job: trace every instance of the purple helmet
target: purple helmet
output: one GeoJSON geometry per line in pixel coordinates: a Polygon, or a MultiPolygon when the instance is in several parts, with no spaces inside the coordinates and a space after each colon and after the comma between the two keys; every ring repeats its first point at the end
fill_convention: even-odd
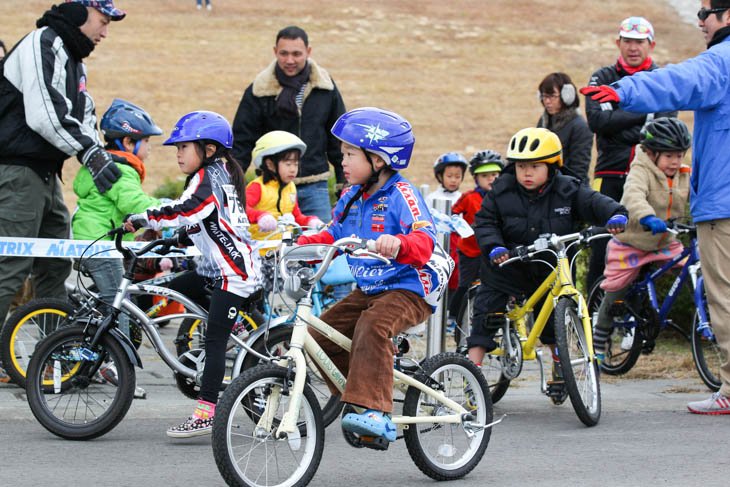
{"type": "Polygon", "coordinates": [[[223,116],[217,113],[209,111],[195,111],[183,116],[176,124],[173,129],[169,139],[165,141],[163,145],[173,145],[180,142],[203,140],[212,140],[217,142],[229,149],[232,147],[233,136],[230,124],[223,116]]]}
{"type": "Polygon", "coordinates": [[[365,107],[352,110],[342,115],[336,122],[331,130],[332,134],[341,141],[363,149],[379,156],[394,170],[401,170],[408,167],[415,140],[410,123],[398,114],[382,109],[370,107],[365,107]]]}

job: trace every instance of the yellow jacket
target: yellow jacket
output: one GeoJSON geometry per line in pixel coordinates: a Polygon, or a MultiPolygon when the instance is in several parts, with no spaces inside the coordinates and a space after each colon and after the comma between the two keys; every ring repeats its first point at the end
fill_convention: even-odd
{"type": "Polygon", "coordinates": [[[253,239],[260,240],[269,234],[260,232],[257,221],[267,213],[277,219],[284,214],[291,213],[298,224],[307,225],[309,221],[316,217],[303,215],[298,206],[295,186],[292,181],[281,189],[277,180],[272,180],[264,185],[263,176],[259,176],[248,184],[246,191],[246,212],[251,223],[250,231],[253,239]]]}

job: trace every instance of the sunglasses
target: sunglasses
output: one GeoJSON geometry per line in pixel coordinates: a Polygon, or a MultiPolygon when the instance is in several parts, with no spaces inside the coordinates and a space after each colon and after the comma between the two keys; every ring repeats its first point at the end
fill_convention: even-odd
{"type": "Polygon", "coordinates": [[[697,12],[697,16],[700,21],[705,21],[711,14],[720,13],[725,11],[729,9],[727,8],[716,8],[712,9],[712,8],[708,9],[703,7],[697,12]]]}
{"type": "Polygon", "coordinates": [[[623,32],[630,32],[634,31],[640,34],[650,34],[650,30],[648,26],[635,23],[628,23],[620,25],[620,30],[623,32]]]}

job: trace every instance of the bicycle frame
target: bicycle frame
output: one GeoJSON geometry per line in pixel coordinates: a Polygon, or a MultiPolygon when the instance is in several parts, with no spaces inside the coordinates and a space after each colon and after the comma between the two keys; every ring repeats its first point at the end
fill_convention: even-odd
{"type": "MultiPolygon", "coordinates": [[[[275,436],[281,438],[287,434],[293,434],[298,431],[299,399],[303,394],[307,370],[305,354],[315,361],[340,392],[344,391],[346,383],[345,377],[310,334],[308,328],[310,326],[343,349],[351,351],[351,340],[317,317],[312,312],[313,302],[311,296],[314,286],[304,296],[298,300],[295,322],[289,349],[281,359],[273,360],[276,364],[286,368],[293,362],[296,368],[293,389],[288,392],[294,399],[290,401],[289,407],[276,431],[275,436]]],[[[433,389],[402,372],[394,368],[394,387],[414,387],[458,413],[441,416],[422,416],[416,417],[394,416],[391,421],[396,424],[441,423],[463,423],[466,433],[472,435],[477,431],[492,426],[475,424],[470,421],[471,415],[464,407],[448,398],[441,392],[433,389]]],[[[268,431],[274,423],[270,411],[278,409],[278,395],[272,395],[266,405],[257,426],[268,431]]],[[[332,259],[333,251],[323,260],[322,267],[326,269],[332,259]]],[[[351,241],[360,243],[359,239],[342,239],[333,245],[343,245],[351,241]]],[[[321,268],[313,280],[317,282],[324,272],[321,268]]]]}

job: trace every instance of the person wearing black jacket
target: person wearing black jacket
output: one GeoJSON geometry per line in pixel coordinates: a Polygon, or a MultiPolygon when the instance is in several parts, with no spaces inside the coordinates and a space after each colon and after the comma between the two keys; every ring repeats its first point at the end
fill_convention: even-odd
{"type": "MultiPolygon", "coordinates": [[[[75,0],[50,8],[36,23],[38,28],[25,36],[4,58],[0,64],[0,179],[0,236],[27,238],[41,237],[67,239],[70,235],[70,216],[63,199],[59,177],[64,161],[74,155],[89,169],[100,192],[106,192],[121,174],[111,155],[105,151],[97,130],[94,101],[86,90],[86,67],[82,61],[106,35],[109,22],[122,20],[126,13],[114,7],[112,0],[96,1],[75,0]]],[[[0,325],[5,320],[11,300],[28,275],[34,275],[35,295],[39,297],[65,297],[64,281],[72,269],[69,259],[33,258],[9,256],[0,258],[3,278],[0,282],[0,325]]]]}
{"type": "Polygon", "coordinates": [[[334,167],[338,189],[342,188],[345,182],[339,141],[331,134],[330,130],[338,118],[345,113],[345,104],[331,76],[310,57],[311,50],[306,32],[299,27],[289,26],[278,32],[274,49],[276,58],[246,89],[235,116],[233,124],[234,139],[232,154],[242,165],[245,172],[251,161],[251,154],[257,140],[266,133],[276,130],[283,130],[294,134],[305,142],[307,149],[301,157],[298,176],[294,181],[297,188],[299,207],[304,214],[315,215],[325,223],[331,221],[331,210],[327,182],[329,175],[329,163],[334,167]]]}
{"type": "MultiPolygon", "coordinates": [[[[598,102],[587,96],[586,101],[586,116],[591,130],[595,133],[598,156],[595,168],[592,188],[619,201],[623,194],[623,187],[639,142],[639,133],[644,124],[654,118],[667,117],[676,117],[676,111],[647,114],[632,113],[618,108],[616,104],[598,102]]],[[[622,21],[616,43],[621,55],[614,65],[602,67],[593,73],[588,86],[608,85],[625,77],[643,71],[652,71],[658,68],[650,56],[655,46],[653,26],[644,17],[631,17],[622,21]]],[[[587,278],[588,289],[592,289],[595,282],[603,273],[605,265],[605,251],[607,242],[604,238],[593,242],[587,278]]]]}
{"type": "MultiPolygon", "coordinates": [[[[560,235],[575,232],[583,221],[599,225],[605,224],[613,234],[622,231],[628,219],[626,209],[614,200],[591,189],[574,177],[562,174],[559,170],[563,163],[561,144],[556,134],[544,128],[526,128],[512,136],[507,153],[508,165],[483,199],[481,208],[476,214],[474,228],[477,242],[482,252],[481,271],[481,283],[475,299],[471,334],[467,340],[469,359],[480,365],[485,353],[495,348],[494,335],[504,321],[505,308],[511,297],[529,297],[547,276],[549,270],[544,264],[517,262],[501,268],[496,265],[507,260],[510,250],[518,246],[531,244],[542,234],[553,233],[560,235]]],[[[552,317],[540,338],[543,343],[554,348],[555,341],[552,317]]],[[[554,381],[558,381],[559,367],[553,367],[554,381]]]]}
{"type": "Polygon", "coordinates": [[[575,86],[569,76],[564,73],[556,72],[548,75],[542,80],[538,88],[538,97],[545,110],[538,122],[536,127],[544,127],[557,134],[561,142],[563,153],[563,171],[578,178],[584,184],[588,184],[588,174],[593,144],[593,134],[586,121],[579,113],[579,100],[575,86]]]}

